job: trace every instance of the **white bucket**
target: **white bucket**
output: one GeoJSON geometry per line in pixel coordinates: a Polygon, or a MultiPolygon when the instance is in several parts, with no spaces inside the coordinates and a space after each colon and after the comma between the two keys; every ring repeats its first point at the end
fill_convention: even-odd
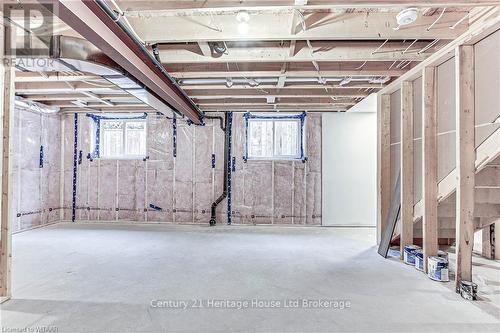
{"type": "Polygon", "coordinates": [[[423,252],[421,249],[417,249],[415,252],[415,267],[417,270],[424,271],[423,264],[424,266],[423,252]]]}
{"type": "Polygon", "coordinates": [[[409,265],[415,265],[415,251],[419,249],[420,249],[420,247],[415,245],[406,245],[404,248],[404,252],[403,256],[404,262],[405,263],[409,265]]]}
{"type": "Polygon", "coordinates": [[[436,281],[444,282],[448,282],[449,280],[448,260],[444,258],[436,256],[430,256],[428,259],[428,277],[436,281]]]}

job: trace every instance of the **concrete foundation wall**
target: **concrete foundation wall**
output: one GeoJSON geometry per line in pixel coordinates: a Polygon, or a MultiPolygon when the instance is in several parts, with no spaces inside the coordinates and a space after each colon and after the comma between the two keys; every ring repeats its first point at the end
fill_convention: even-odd
{"type": "Polygon", "coordinates": [[[58,115],[52,115],[37,113],[16,107],[13,119],[14,123],[12,137],[12,232],[20,231],[59,220],[60,208],[60,119],[58,115]],[[40,167],[40,149],[43,145],[43,167],[40,167]]]}
{"type": "MultiPolygon", "coordinates": [[[[207,120],[205,126],[190,126],[183,120],[177,120],[177,158],[173,157],[172,120],[150,114],[147,119],[149,160],[112,160],[98,159],[91,161],[86,158],[91,148],[92,120],[84,115],[79,114],[78,151],[82,150],[83,159],[77,171],[76,220],[116,220],[148,222],[209,223],[211,203],[222,193],[223,169],[223,147],[224,137],[217,120],[207,120]],[[212,169],[212,154],[216,155],[216,167],[212,169]],[[159,211],[149,208],[150,204],[163,209],[159,211]]],[[[305,137],[307,162],[295,161],[243,161],[245,142],[245,121],[241,113],[233,115],[232,140],[232,155],[235,159],[235,170],[232,174],[232,222],[238,224],[321,224],[321,114],[307,114],[305,137]]],[[[64,118],[66,131],[64,149],[64,220],[71,220],[74,128],[74,114],[64,118]]],[[[227,201],[225,200],[218,206],[217,219],[219,223],[227,223],[227,201]]]]}

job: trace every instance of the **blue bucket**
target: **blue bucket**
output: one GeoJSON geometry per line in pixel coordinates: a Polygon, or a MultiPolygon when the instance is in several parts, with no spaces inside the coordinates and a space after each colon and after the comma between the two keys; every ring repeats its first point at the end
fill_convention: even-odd
{"type": "Polygon", "coordinates": [[[436,281],[444,282],[448,282],[449,280],[448,259],[436,256],[430,256],[428,259],[428,277],[436,281]]]}
{"type": "Polygon", "coordinates": [[[424,260],[423,256],[423,252],[421,249],[417,249],[415,252],[415,268],[421,271],[425,270],[424,269],[423,266],[424,260]]]}
{"type": "Polygon", "coordinates": [[[415,245],[406,245],[404,248],[404,253],[403,257],[404,259],[404,263],[411,265],[415,265],[415,251],[419,249],[420,249],[420,247],[415,245]]]}

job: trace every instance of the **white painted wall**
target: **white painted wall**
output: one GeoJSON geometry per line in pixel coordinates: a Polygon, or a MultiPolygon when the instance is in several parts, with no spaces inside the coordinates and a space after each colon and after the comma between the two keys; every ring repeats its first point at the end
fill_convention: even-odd
{"type": "Polygon", "coordinates": [[[322,224],[326,226],[376,226],[376,174],[377,152],[376,146],[377,134],[376,107],[376,96],[372,108],[366,108],[366,103],[361,104],[362,108],[354,108],[344,113],[324,113],[322,117],[322,190],[322,224]]]}

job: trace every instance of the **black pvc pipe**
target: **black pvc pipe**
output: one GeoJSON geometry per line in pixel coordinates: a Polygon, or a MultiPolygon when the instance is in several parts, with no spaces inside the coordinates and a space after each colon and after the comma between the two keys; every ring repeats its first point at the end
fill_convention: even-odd
{"type": "MultiPolygon", "coordinates": [[[[220,127],[223,132],[225,132],[224,119],[222,116],[204,116],[205,119],[208,119],[219,120],[220,124],[220,127]]],[[[227,121],[226,119],[226,123],[227,125],[227,121]]]]}
{"type": "Polygon", "coordinates": [[[224,137],[224,172],[223,187],[223,191],[221,195],[212,203],[211,210],[211,217],[209,222],[210,226],[216,226],[216,209],[219,204],[227,197],[228,191],[228,174],[229,152],[230,154],[229,146],[230,136],[229,138],[230,133],[228,125],[228,120],[229,116],[227,112],[225,115],[225,126],[222,126],[222,117],[212,117],[215,118],[220,118],[221,122],[221,128],[223,128],[225,136],[224,137]]]}

